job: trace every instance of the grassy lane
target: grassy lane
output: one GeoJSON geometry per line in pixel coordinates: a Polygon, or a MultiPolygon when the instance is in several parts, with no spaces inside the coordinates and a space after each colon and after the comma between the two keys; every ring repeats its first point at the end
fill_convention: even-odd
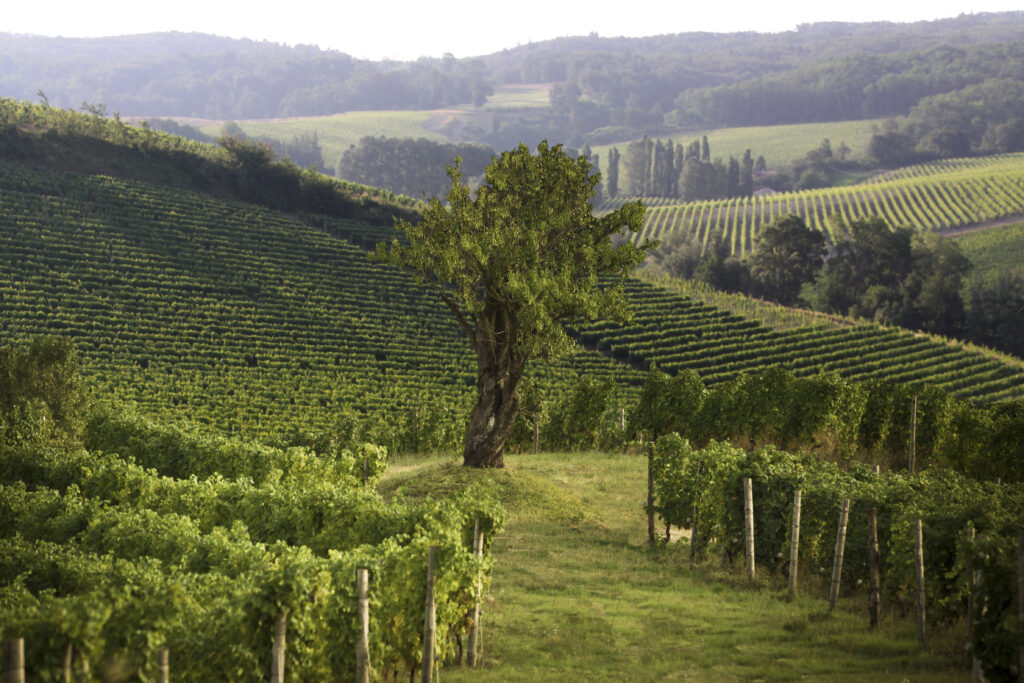
{"type": "Polygon", "coordinates": [[[450,667],[442,671],[441,680],[506,681],[567,680],[783,680],[904,681],[964,680],[970,674],[961,662],[960,624],[952,631],[934,633],[926,647],[918,647],[912,621],[887,619],[878,633],[867,631],[866,599],[859,594],[846,598],[835,615],[827,616],[826,590],[820,580],[801,583],[807,596],[787,603],[782,576],[762,578],[756,587],[747,586],[736,571],[721,568],[717,559],[692,567],[686,558],[686,540],[650,553],[645,546],[646,524],[642,509],[646,488],[645,460],[638,456],[588,454],[508,456],[506,471],[493,473],[466,472],[449,460],[407,460],[393,468],[383,485],[390,492],[404,486],[406,496],[438,495],[483,477],[497,485],[510,509],[510,523],[495,543],[496,568],[484,611],[484,668],[474,672],[450,667]]]}

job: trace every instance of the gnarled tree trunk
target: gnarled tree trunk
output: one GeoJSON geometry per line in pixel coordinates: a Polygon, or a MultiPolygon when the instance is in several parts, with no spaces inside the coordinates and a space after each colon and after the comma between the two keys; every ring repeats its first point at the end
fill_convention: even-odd
{"type": "Polygon", "coordinates": [[[525,367],[525,361],[517,357],[509,341],[515,339],[517,321],[505,311],[496,310],[490,319],[491,327],[498,333],[477,340],[478,374],[477,387],[478,397],[468,423],[464,447],[464,465],[472,467],[503,467],[504,444],[513,429],[520,405],[519,388],[525,367]]]}

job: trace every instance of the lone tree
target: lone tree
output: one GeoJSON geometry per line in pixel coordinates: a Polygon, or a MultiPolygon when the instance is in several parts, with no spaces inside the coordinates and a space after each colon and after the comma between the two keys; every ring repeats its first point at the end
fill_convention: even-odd
{"type": "Polygon", "coordinates": [[[378,246],[377,258],[402,267],[434,287],[457,320],[478,356],[477,400],[467,426],[464,448],[464,466],[502,467],[504,444],[511,431],[520,408],[519,388],[528,360],[551,361],[567,354],[575,345],[562,327],[567,320],[607,318],[625,319],[626,311],[622,288],[626,275],[643,260],[648,243],[638,247],[627,241],[613,247],[610,237],[625,228],[640,230],[646,208],[637,201],[599,218],[593,215],[590,202],[599,179],[586,157],[571,158],[560,147],[541,142],[535,156],[525,144],[494,159],[486,170],[485,183],[473,194],[462,181],[458,158],[448,169],[450,185],[445,202],[433,197],[418,224],[398,220],[408,242],[378,246]],[[601,276],[618,276],[617,282],[598,287],[601,276]]]}

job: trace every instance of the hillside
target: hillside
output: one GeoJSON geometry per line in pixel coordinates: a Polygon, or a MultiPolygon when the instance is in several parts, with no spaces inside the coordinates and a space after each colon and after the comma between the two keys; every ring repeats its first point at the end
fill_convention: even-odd
{"type": "MultiPolygon", "coordinates": [[[[153,415],[212,424],[223,430],[267,435],[292,430],[326,430],[350,412],[383,420],[398,406],[455,429],[475,379],[471,353],[444,309],[397,269],[368,262],[366,252],[285,215],[252,205],[220,201],[185,191],[107,177],[56,173],[18,164],[0,163],[2,266],[0,273],[0,319],[4,336],[17,339],[48,332],[67,335],[76,341],[96,397],[134,401],[153,415]]],[[[556,384],[583,371],[636,385],[641,376],[595,353],[582,352],[551,369],[538,371],[556,384]]]]}
{"type": "MultiPolygon", "coordinates": [[[[860,217],[880,216],[891,226],[908,226],[925,231],[946,232],[1024,214],[1024,154],[1005,154],[982,157],[944,160],[897,169],[860,184],[815,190],[757,195],[750,197],[684,203],[664,198],[644,198],[649,207],[643,230],[633,236],[633,240],[660,239],[679,230],[706,245],[713,235],[720,235],[736,254],[746,254],[756,241],[759,228],[780,214],[791,213],[801,216],[809,228],[823,232],[829,242],[845,239],[845,235],[835,233],[829,217],[836,214],[847,223],[860,217]]],[[[619,197],[599,204],[599,210],[610,210],[631,198],[619,197]]]]}

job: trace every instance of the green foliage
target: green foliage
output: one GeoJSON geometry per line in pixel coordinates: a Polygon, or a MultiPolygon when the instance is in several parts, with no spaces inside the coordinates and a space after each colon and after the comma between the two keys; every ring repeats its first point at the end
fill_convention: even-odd
{"type": "Polygon", "coordinates": [[[1016,536],[1024,521],[1024,488],[978,482],[942,469],[916,475],[874,474],[859,466],[845,471],[809,456],[793,456],[770,447],[750,452],[715,443],[698,451],[674,433],[658,440],[651,455],[655,478],[655,510],[667,523],[693,529],[696,546],[702,553],[714,546],[729,559],[742,551],[744,534],[743,477],[753,478],[755,556],[758,566],[781,570],[787,562],[793,491],[801,489],[800,572],[824,573],[830,569],[842,498],[852,499],[843,570],[843,585],[848,592],[867,579],[866,514],[871,507],[878,511],[883,590],[890,609],[902,611],[913,602],[916,589],[913,530],[915,519],[923,520],[927,615],[933,623],[949,623],[964,618],[971,571],[982,570],[982,579],[975,590],[976,620],[973,647],[989,675],[999,677],[1015,665],[1016,603],[1016,536]],[[967,541],[967,528],[977,529],[976,541],[967,541]]]}
{"type": "Polygon", "coordinates": [[[51,444],[70,446],[78,440],[81,427],[81,414],[86,402],[84,387],[74,346],[68,338],[52,337],[37,337],[26,345],[8,344],[0,347],[0,447],[51,444]]]}
{"type": "Polygon", "coordinates": [[[673,378],[653,366],[649,370],[640,397],[629,415],[629,430],[632,434],[642,430],[647,440],[674,432],[693,435],[698,429],[699,417],[707,391],[698,374],[692,370],[683,371],[673,378]]]}
{"type": "Polygon", "coordinates": [[[542,426],[541,435],[546,446],[576,450],[593,448],[598,445],[603,418],[609,406],[609,402],[615,389],[614,384],[606,380],[583,376],[578,381],[570,394],[551,407],[548,419],[542,426]]]}

